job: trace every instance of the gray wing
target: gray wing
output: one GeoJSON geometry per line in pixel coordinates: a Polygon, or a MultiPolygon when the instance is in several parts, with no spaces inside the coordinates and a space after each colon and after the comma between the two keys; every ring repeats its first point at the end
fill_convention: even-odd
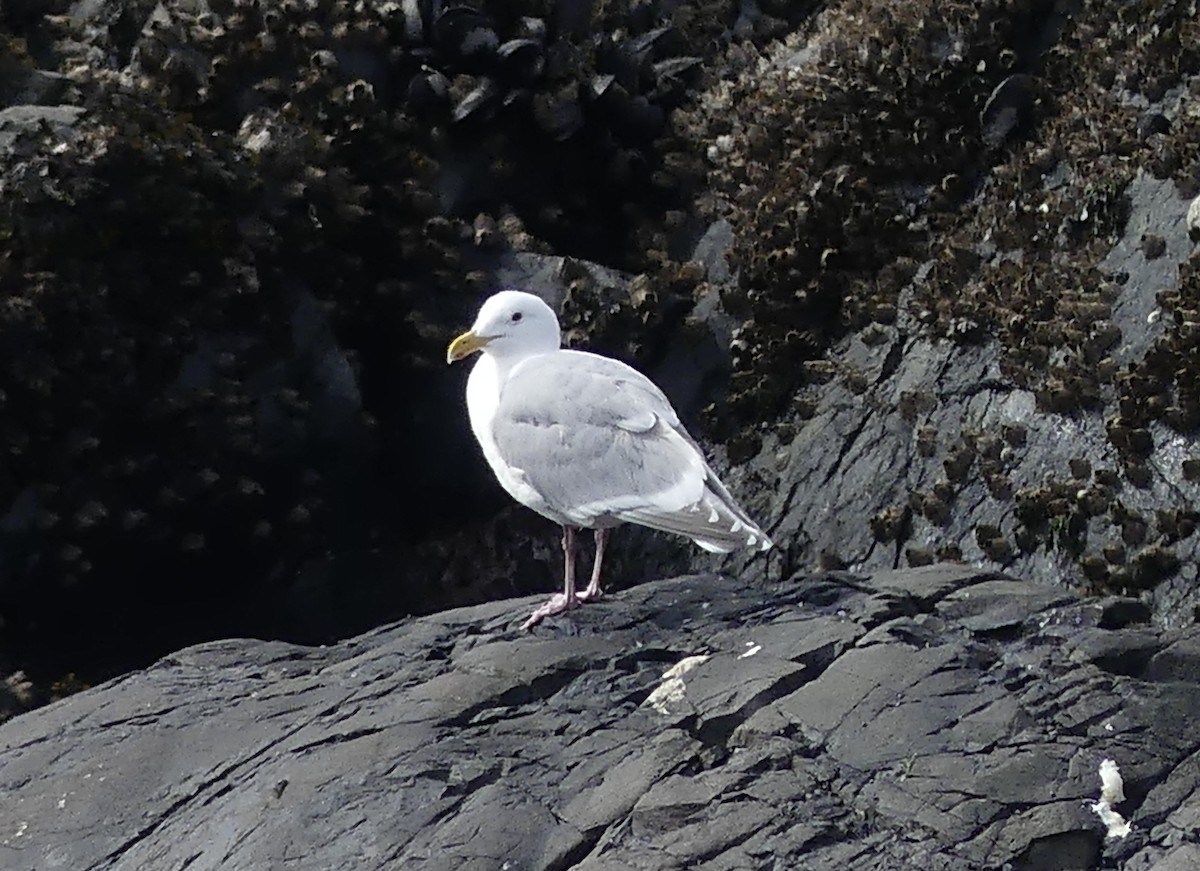
{"type": "Polygon", "coordinates": [[[747,518],[707,464],[700,450],[683,428],[668,400],[648,378],[617,360],[579,352],[561,351],[519,363],[504,384],[492,429],[499,453],[537,498],[531,507],[565,524],[592,526],[628,521],[686,535],[712,551],[768,542],[765,535],[747,518]]]}

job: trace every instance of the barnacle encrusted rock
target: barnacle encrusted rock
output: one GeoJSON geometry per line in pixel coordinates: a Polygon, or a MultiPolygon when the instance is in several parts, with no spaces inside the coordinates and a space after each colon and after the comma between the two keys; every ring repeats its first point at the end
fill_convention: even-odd
{"type": "Polygon", "coordinates": [[[1197,439],[1196,254],[1180,218],[1200,185],[1194,94],[1200,32],[1190,3],[1137,4],[1114,16],[1106,4],[1082,2],[1067,15],[1050,3],[854,3],[833,6],[730,78],[714,83],[686,113],[705,137],[714,195],[726,201],[738,278],[721,286],[723,302],[745,324],[737,331],[729,402],[710,407],[711,430],[728,440],[730,458],[778,485],[765,510],[796,536],[789,557],[817,565],[832,548],[852,567],[923,562],[938,552],[1100,590],[1151,587],[1166,619],[1188,619],[1196,537],[1173,535],[1150,506],[1186,512],[1199,493],[1182,477],[1181,454],[1193,450],[1197,439]],[[1112,551],[1131,515],[1145,518],[1145,533],[1127,556],[1112,551]],[[881,520],[895,504],[911,507],[912,525],[894,542],[881,520]],[[1166,538],[1189,555],[1178,560],[1138,555],[1166,538]],[[784,440],[769,431],[776,419],[793,426],[784,440]],[[1110,573],[1104,553],[1130,565],[1110,573]],[[984,455],[977,432],[997,438],[984,455]]]}
{"type": "Polygon", "coordinates": [[[37,663],[40,679],[79,669],[97,677],[201,635],[249,633],[319,639],[460,596],[478,573],[444,555],[413,556],[450,523],[491,516],[498,503],[482,469],[476,476],[460,458],[473,449],[458,413],[459,384],[435,365],[446,336],[465,321],[509,247],[596,256],[646,276],[611,320],[581,335],[641,354],[663,332],[662,297],[684,293],[666,249],[702,169],[667,120],[701,70],[692,48],[715,23],[642,4],[610,4],[571,23],[551,4],[215,0],[30,6],[8,3],[0,14],[0,387],[4,525],[0,537],[0,608],[8,654],[37,663]],[[441,494],[419,505],[397,493],[441,494]]]}
{"type": "MultiPolygon", "coordinates": [[[[559,301],[570,338],[650,368],[689,414],[701,406],[718,465],[783,545],[749,571],[771,575],[801,565],[868,567],[958,558],[1092,590],[1139,590],[1170,620],[1200,603],[1195,594],[1200,266],[1184,217],[1200,189],[1197,22],[1190,3],[1015,2],[601,3],[296,0],[5,4],[0,13],[0,528],[0,611],[7,643],[56,677],[86,661],[95,677],[194,637],[239,632],[322,640],[395,614],[539,588],[550,576],[551,531],[509,511],[474,456],[458,407],[461,385],[436,365],[446,338],[505,275],[538,283],[559,301]]],[[[626,583],[706,562],[650,536],[630,535],[612,554],[626,583]]]]}

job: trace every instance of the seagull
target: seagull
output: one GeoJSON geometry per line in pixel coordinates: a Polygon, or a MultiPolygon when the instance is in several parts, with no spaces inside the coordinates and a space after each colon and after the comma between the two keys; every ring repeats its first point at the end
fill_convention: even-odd
{"type": "Polygon", "coordinates": [[[561,348],[561,330],[555,313],[538,295],[505,289],[485,300],[471,329],[453,340],[446,351],[448,365],[479,352],[467,382],[466,400],[471,429],[500,485],[517,501],[563,527],[564,589],[532,613],[522,628],[530,629],[545,619],[601,597],[601,570],[609,529],[626,522],[685,536],[707,551],[724,553],[743,546],[767,551],[773,543],[736,502],[712,469],[663,392],[643,374],[614,358],[561,348]],[[582,592],[575,589],[575,535],[581,529],[593,529],[595,554],[590,581],[582,592]]]}

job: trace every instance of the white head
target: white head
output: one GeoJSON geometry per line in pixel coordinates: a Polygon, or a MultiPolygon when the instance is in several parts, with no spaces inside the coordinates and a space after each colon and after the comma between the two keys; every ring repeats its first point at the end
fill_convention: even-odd
{"type": "Polygon", "coordinates": [[[447,363],[453,363],[479,351],[501,358],[518,358],[557,350],[561,345],[561,334],[556,314],[543,300],[532,294],[514,290],[504,290],[493,295],[484,302],[470,331],[456,338],[447,349],[447,363]]]}

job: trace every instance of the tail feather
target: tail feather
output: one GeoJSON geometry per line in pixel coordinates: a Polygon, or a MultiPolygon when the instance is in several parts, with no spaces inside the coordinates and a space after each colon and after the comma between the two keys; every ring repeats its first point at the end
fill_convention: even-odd
{"type": "Polygon", "coordinates": [[[656,511],[652,509],[637,509],[620,513],[621,519],[661,531],[679,534],[690,538],[700,547],[711,552],[727,553],[742,547],[753,547],[765,551],[772,547],[771,539],[744,513],[723,485],[710,473],[702,498],[692,505],[677,511],[656,511]]]}

